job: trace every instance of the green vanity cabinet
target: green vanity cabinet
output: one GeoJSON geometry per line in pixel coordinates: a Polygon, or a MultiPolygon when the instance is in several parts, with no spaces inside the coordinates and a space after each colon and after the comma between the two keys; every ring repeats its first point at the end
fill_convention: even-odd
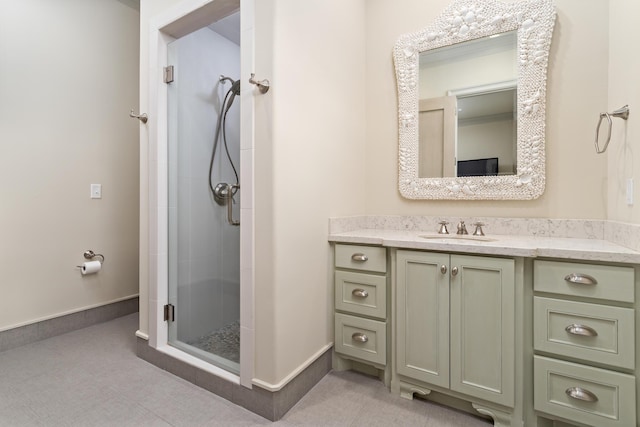
{"type": "Polygon", "coordinates": [[[513,409],[515,397],[515,265],[514,259],[404,250],[398,250],[396,255],[395,308],[395,365],[400,392],[405,398],[412,398],[414,393],[426,394],[437,391],[470,401],[481,406],[487,401],[513,409]]]}
{"type": "Polygon", "coordinates": [[[534,320],[534,407],[540,417],[596,427],[636,426],[638,420],[636,414],[638,402],[636,390],[637,350],[637,288],[636,267],[625,265],[537,259],[533,264],[534,289],[533,306],[534,320]]]}
{"type": "Polygon", "coordinates": [[[497,427],[639,427],[640,385],[637,374],[640,363],[640,265],[593,261],[430,251],[407,247],[402,248],[339,243],[335,245],[334,281],[335,285],[335,336],[334,369],[353,369],[379,376],[392,391],[408,399],[421,395],[432,401],[491,418],[497,427]]]}
{"type": "Polygon", "coordinates": [[[388,279],[387,275],[388,263],[386,248],[375,246],[335,244],[334,278],[334,299],[335,303],[334,322],[334,348],[333,367],[337,370],[352,369],[379,376],[388,386],[390,382],[390,372],[388,358],[390,343],[389,333],[390,323],[388,319],[390,311],[388,307],[388,279]]]}

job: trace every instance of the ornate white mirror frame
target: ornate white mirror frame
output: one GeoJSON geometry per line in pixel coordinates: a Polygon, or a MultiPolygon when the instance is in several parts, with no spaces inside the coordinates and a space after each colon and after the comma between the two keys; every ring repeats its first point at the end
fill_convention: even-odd
{"type": "Polygon", "coordinates": [[[394,47],[394,55],[399,101],[399,189],[402,196],[412,199],[485,200],[528,200],[538,198],[545,190],[545,130],[546,76],[549,51],[555,19],[555,8],[552,0],[532,0],[507,3],[497,0],[456,0],[430,25],[421,31],[401,36],[394,47]],[[418,103],[419,57],[421,52],[505,32],[517,30],[518,61],[517,114],[517,175],[429,178],[419,177],[418,103]]]}

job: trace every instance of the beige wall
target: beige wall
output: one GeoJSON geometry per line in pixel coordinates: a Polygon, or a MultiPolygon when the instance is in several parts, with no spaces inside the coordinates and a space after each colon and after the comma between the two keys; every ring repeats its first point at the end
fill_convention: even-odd
{"type": "MultiPolygon", "coordinates": [[[[640,78],[640,56],[632,52],[635,46],[640,45],[640,30],[635,23],[640,13],[640,3],[636,0],[610,0],[609,31],[609,97],[606,106],[608,112],[629,104],[630,116],[627,122],[614,118],[612,137],[607,153],[607,158],[610,172],[607,177],[609,202],[608,207],[608,219],[634,223],[640,223],[640,78]],[[628,206],[626,202],[626,182],[629,178],[634,180],[634,206],[628,206]]],[[[591,121],[597,120],[595,115],[591,121]]]]}
{"type": "Polygon", "coordinates": [[[138,294],[138,122],[128,117],[129,109],[138,107],[138,11],[116,0],[57,0],[1,1],[0,29],[0,192],[2,199],[0,210],[0,273],[0,330],[115,301],[138,294]],[[83,253],[88,248],[107,256],[100,274],[83,277],[75,266],[83,262],[83,253]],[[103,199],[91,200],[89,195],[90,183],[102,183],[103,199]]]}
{"type": "Polygon", "coordinates": [[[321,0],[261,0],[256,3],[256,68],[272,81],[272,89],[256,107],[256,230],[256,378],[272,384],[278,383],[333,339],[332,320],[329,315],[332,305],[332,278],[327,276],[329,262],[328,217],[333,216],[360,214],[364,206],[364,166],[363,162],[365,117],[364,18],[365,1],[321,0]]]}
{"type": "Polygon", "coordinates": [[[547,104],[547,189],[538,200],[501,202],[415,201],[403,199],[398,191],[397,146],[397,96],[395,75],[391,52],[394,44],[401,34],[420,30],[443,10],[450,0],[423,1],[419,0],[367,0],[367,162],[367,214],[459,216],[457,215],[605,219],[607,214],[607,158],[593,156],[593,135],[598,113],[607,103],[607,61],[593,58],[607,58],[608,40],[606,20],[609,1],[593,0],[586,8],[583,2],[572,0],[556,0],[557,17],[550,57],[547,104]]]}

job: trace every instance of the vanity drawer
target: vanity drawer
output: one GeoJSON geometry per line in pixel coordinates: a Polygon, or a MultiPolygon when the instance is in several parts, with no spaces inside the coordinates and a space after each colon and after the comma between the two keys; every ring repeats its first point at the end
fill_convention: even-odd
{"type": "Polygon", "coordinates": [[[534,260],[534,291],[566,295],[634,303],[634,268],[628,267],[550,261],[534,260]]]}
{"type": "Polygon", "coordinates": [[[386,365],[386,322],[372,320],[336,313],[335,316],[335,351],[344,355],[350,356],[382,365],[386,365]]]}
{"type": "Polygon", "coordinates": [[[622,426],[627,427],[636,425],[635,390],[635,377],[633,376],[534,355],[534,408],[539,411],[592,426],[605,427],[622,426]]]}
{"type": "Polygon", "coordinates": [[[335,309],[341,311],[362,315],[384,319],[386,318],[386,277],[378,275],[345,271],[335,271],[335,309]]]}
{"type": "Polygon", "coordinates": [[[337,244],[335,247],[335,266],[338,268],[343,268],[384,273],[387,271],[386,249],[382,247],[369,246],[349,245],[337,244]]]}
{"type": "Polygon", "coordinates": [[[635,315],[633,309],[615,307],[547,298],[534,297],[534,348],[538,350],[614,366],[632,369],[635,367],[635,350],[633,337],[635,336],[635,315]]]}

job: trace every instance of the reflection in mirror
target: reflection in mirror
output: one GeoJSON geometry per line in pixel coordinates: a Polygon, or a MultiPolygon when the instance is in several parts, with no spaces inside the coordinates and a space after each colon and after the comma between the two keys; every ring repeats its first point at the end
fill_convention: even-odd
{"type": "Polygon", "coordinates": [[[515,30],[505,33],[427,51],[419,53],[419,85],[419,177],[437,177],[470,176],[469,166],[475,159],[479,165],[483,158],[499,157],[500,169],[494,173],[492,167],[485,171],[473,169],[475,175],[515,174],[516,155],[515,97],[517,81],[517,36],[515,30]],[[465,161],[460,172],[459,161],[465,161]]]}
{"type": "Polygon", "coordinates": [[[555,19],[553,0],[524,0],[508,2],[493,0],[454,0],[434,21],[422,30],[401,36],[393,49],[398,91],[399,152],[399,189],[402,196],[412,199],[525,200],[538,198],[545,189],[545,164],[546,76],[549,50],[555,19]]]}
{"type": "Polygon", "coordinates": [[[457,176],[500,175],[511,175],[516,173],[517,155],[517,143],[516,96],[517,90],[514,84],[503,89],[492,91],[481,91],[473,94],[457,96],[457,127],[456,150],[457,176]],[[483,163],[482,159],[493,159],[497,159],[484,170],[476,168],[469,170],[468,165],[475,161],[478,166],[483,163]]]}

